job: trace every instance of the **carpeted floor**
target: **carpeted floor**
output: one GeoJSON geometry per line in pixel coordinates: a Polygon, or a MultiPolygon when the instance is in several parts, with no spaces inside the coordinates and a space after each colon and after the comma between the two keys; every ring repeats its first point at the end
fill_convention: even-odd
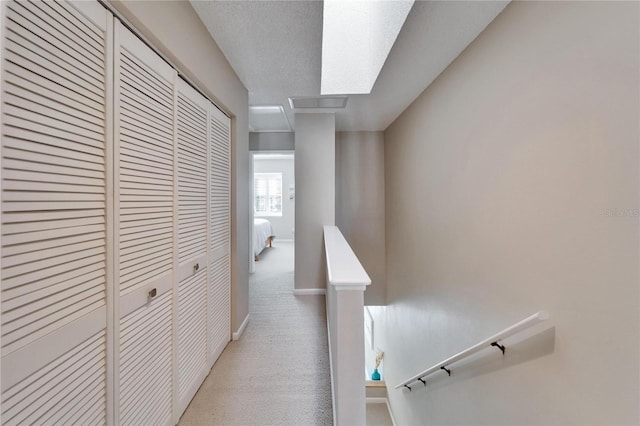
{"type": "Polygon", "coordinates": [[[272,248],[265,249],[256,263],[256,272],[250,278],[250,321],[240,340],[229,343],[182,417],[180,426],[199,425],[332,425],[331,390],[326,328],[325,299],[321,296],[293,296],[293,243],[274,240],[272,248]]]}

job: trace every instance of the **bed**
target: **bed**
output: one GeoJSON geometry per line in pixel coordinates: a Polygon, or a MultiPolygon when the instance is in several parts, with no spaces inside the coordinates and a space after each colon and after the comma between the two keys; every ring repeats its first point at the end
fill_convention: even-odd
{"type": "Polygon", "coordinates": [[[272,225],[267,219],[259,218],[254,218],[253,237],[253,247],[255,259],[257,261],[259,260],[259,256],[263,249],[267,247],[271,247],[273,238],[275,238],[275,234],[274,229],[272,225]]]}

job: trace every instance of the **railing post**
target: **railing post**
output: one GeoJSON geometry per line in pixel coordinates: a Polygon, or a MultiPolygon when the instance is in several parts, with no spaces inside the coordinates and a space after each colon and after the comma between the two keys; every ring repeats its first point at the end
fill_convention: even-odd
{"type": "Polygon", "coordinates": [[[364,291],[371,280],[337,227],[325,225],[324,232],[327,267],[327,314],[332,382],[334,425],[364,426],[366,422],[364,338],[364,291]]]}

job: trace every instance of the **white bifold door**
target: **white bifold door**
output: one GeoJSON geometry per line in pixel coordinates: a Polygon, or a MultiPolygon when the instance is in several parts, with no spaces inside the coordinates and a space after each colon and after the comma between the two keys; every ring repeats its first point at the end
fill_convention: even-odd
{"type": "Polygon", "coordinates": [[[177,283],[175,292],[177,296],[177,318],[176,325],[177,347],[176,354],[178,362],[177,375],[178,392],[176,394],[179,413],[183,412],[209,371],[207,360],[207,244],[208,228],[207,224],[208,132],[209,101],[183,81],[178,79],[176,142],[177,174],[176,192],[177,196],[177,257],[176,261],[177,283]]]}
{"type": "Polygon", "coordinates": [[[2,424],[74,424],[175,425],[230,338],[230,119],[195,89],[184,82],[166,62],[94,0],[80,1],[3,1],[1,211],[1,296],[0,303],[2,424]]]}
{"type": "Polygon", "coordinates": [[[209,368],[215,362],[230,339],[231,319],[230,281],[230,234],[231,230],[230,213],[231,202],[230,197],[230,119],[210,103],[209,140],[209,238],[208,271],[209,275],[208,290],[208,340],[209,368]]]}
{"type": "Polygon", "coordinates": [[[107,267],[110,248],[108,213],[110,207],[106,161],[110,148],[107,142],[107,117],[110,109],[107,75],[109,59],[109,31],[112,21],[104,8],[94,2],[71,4],[43,2],[3,2],[4,22],[2,62],[2,276],[1,298],[2,368],[2,424],[102,424],[107,422],[107,295],[113,282],[107,267]]]}
{"type": "Polygon", "coordinates": [[[229,272],[230,238],[230,228],[229,119],[204,97],[181,79],[177,79],[176,157],[177,161],[176,208],[176,269],[177,319],[174,324],[177,338],[176,357],[178,361],[176,373],[177,390],[175,397],[179,416],[183,413],[210,369],[230,339],[230,276],[229,272]]]}
{"type": "Polygon", "coordinates": [[[122,424],[147,424],[159,425],[172,423],[173,340],[172,324],[176,301],[173,293],[174,207],[174,93],[175,71],[128,30],[116,21],[115,26],[115,165],[115,264],[118,295],[116,302],[117,320],[115,339],[118,399],[117,403],[118,417],[122,424]]]}

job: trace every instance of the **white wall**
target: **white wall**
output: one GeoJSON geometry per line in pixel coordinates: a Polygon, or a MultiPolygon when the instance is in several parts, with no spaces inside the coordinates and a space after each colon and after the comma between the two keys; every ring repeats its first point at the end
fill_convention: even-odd
{"type": "MultiPolygon", "coordinates": [[[[254,159],[254,173],[282,173],[282,193],[283,197],[282,206],[282,216],[265,216],[264,218],[269,220],[273,225],[277,240],[293,240],[294,236],[293,231],[295,224],[295,198],[290,199],[289,195],[290,193],[289,189],[291,185],[295,185],[294,158],[282,159],[276,156],[275,159],[267,158],[254,159]]],[[[258,213],[254,217],[261,217],[258,213]]]]}
{"type": "Polygon", "coordinates": [[[316,114],[296,114],[295,151],[296,199],[295,222],[295,289],[324,289],[326,285],[325,279],[326,275],[324,263],[323,225],[335,225],[335,119],[334,114],[318,113],[316,114]]]}
{"type": "Polygon", "coordinates": [[[141,33],[158,49],[172,61],[178,68],[232,117],[232,234],[231,238],[232,286],[232,330],[236,331],[248,314],[248,279],[250,238],[249,231],[249,194],[250,162],[248,148],[248,92],[231,67],[188,1],[150,1],[108,0],[112,5],[141,33]]]}
{"type": "Polygon", "coordinates": [[[542,308],[553,316],[541,332],[517,344],[508,339],[506,357],[491,349],[452,369],[452,377],[438,373],[412,391],[390,389],[391,404],[398,424],[630,425],[639,423],[639,164],[639,2],[512,2],[486,30],[385,132],[387,307],[375,309],[378,344],[385,352],[385,378],[391,386],[542,308]]]}
{"type": "Polygon", "coordinates": [[[336,137],[336,224],[339,228],[370,277],[372,282],[366,289],[364,296],[366,305],[385,305],[385,216],[384,177],[384,134],[380,132],[337,132],[336,137]]]}

